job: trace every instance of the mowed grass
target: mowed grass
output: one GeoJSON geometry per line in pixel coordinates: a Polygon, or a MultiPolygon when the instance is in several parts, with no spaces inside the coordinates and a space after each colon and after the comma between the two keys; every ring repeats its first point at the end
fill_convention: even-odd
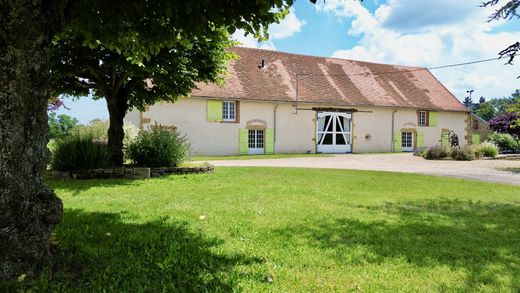
{"type": "Polygon", "coordinates": [[[217,168],[215,173],[132,181],[127,180],[51,181],[50,185],[64,201],[65,210],[63,221],[55,230],[59,250],[53,264],[41,278],[29,283],[20,283],[19,287],[37,291],[106,292],[170,292],[233,291],[256,292],[386,292],[407,291],[518,292],[520,288],[520,187],[448,178],[408,174],[361,171],[277,168],[217,168]]]}

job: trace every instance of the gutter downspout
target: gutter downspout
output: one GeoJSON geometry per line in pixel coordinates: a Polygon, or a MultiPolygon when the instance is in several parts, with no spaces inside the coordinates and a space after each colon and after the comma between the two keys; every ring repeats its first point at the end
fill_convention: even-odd
{"type": "Polygon", "coordinates": [[[395,152],[394,143],[394,138],[395,140],[394,134],[395,128],[394,124],[395,118],[395,113],[399,110],[395,110],[392,112],[392,116],[391,133],[391,151],[392,153],[395,152]]]}
{"type": "Polygon", "coordinates": [[[274,108],[273,113],[273,136],[274,140],[273,145],[273,153],[276,153],[276,124],[277,120],[276,117],[277,109],[279,105],[278,103],[277,103],[274,108]]]}

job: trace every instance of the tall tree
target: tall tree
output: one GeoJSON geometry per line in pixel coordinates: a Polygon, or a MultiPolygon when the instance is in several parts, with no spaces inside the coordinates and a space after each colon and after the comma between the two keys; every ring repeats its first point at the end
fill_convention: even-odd
{"type": "Polygon", "coordinates": [[[24,273],[30,274],[38,270],[49,257],[49,240],[51,233],[51,227],[59,222],[62,212],[62,203],[48,187],[43,183],[42,174],[46,167],[50,152],[46,147],[48,141],[47,108],[51,90],[50,83],[49,51],[52,38],[60,28],[55,13],[56,9],[48,7],[40,0],[20,0],[14,1],[0,0],[0,280],[16,277],[24,273]]]}
{"type": "Polygon", "coordinates": [[[59,42],[64,34],[71,40],[80,40],[92,49],[102,47],[119,53],[128,60],[137,65],[145,64],[148,59],[170,47],[171,37],[170,30],[173,26],[179,33],[176,41],[182,44],[186,35],[190,41],[197,36],[203,38],[209,27],[227,28],[229,33],[239,28],[260,37],[265,36],[268,24],[279,21],[293,1],[265,0],[252,1],[234,0],[221,1],[213,0],[188,1],[172,0],[143,1],[139,0],[15,0],[0,0],[0,221],[0,280],[13,278],[23,274],[34,275],[49,258],[49,241],[52,226],[60,221],[62,212],[62,203],[43,182],[42,175],[49,157],[49,152],[46,147],[48,140],[47,103],[51,95],[51,71],[50,52],[53,39],[59,42]]]}
{"type": "MultiPolygon", "coordinates": [[[[151,26],[166,26],[165,35],[157,45],[157,51],[137,62],[133,59],[125,57],[123,52],[100,45],[92,48],[84,44],[85,39],[81,37],[74,37],[67,33],[60,35],[52,50],[53,87],[57,94],[85,96],[92,92],[96,99],[106,98],[109,115],[108,145],[111,152],[112,164],[118,166],[123,164],[123,120],[128,110],[134,107],[143,110],[146,105],[150,105],[159,100],[174,102],[179,96],[187,95],[198,81],[215,82],[220,81],[225,69],[224,63],[231,55],[224,50],[231,45],[227,31],[223,28],[207,27],[198,35],[184,33],[158,18],[149,22],[160,22],[151,26]],[[181,43],[178,36],[182,36],[181,43]]],[[[142,16],[141,21],[145,21],[146,17],[142,16]]]]}
{"type": "Polygon", "coordinates": [[[472,100],[468,95],[464,100],[463,103],[466,108],[473,112],[475,105],[472,100]]]}
{"type": "Polygon", "coordinates": [[[494,116],[495,116],[496,112],[495,108],[493,107],[491,103],[484,100],[484,101],[479,103],[476,107],[474,111],[476,115],[487,121],[491,120],[494,116]]]}
{"type": "Polygon", "coordinates": [[[48,119],[49,129],[49,139],[60,139],[65,137],[70,134],[71,131],[77,126],[79,121],[75,118],[64,114],[59,115],[53,112],[51,112],[48,119]]]}

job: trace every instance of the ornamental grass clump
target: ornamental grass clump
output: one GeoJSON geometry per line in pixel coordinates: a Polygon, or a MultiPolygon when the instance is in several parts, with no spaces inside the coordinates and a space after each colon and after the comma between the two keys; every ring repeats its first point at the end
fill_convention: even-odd
{"type": "Polygon", "coordinates": [[[495,157],[498,155],[499,151],[498,147],[494,143],[486,141],[476,147],[475,151],[481,153],[483,157],[495,157]]]}
{"type": "Polygon", "coordinates": [[[177,166],[184,161],[190,152],[190,145],[185,135],[181,135],[178,131],[165,128],[165,127],[156,125],[148,131],[141,130],[136,138],[128,145],[127,153],[130,160],[137,166],[158,167],[177,166]]]}
{"type": "Polygon", "coordinates": [[[466,146],[464,147],[456,147],[452,148],[451,152],[451,156],[454,160],[465,161],[470,161],[475,159],[475,151],[470,146],[466,146]]]}
{"type": "Polygon", "coordinates": [[[88,169],[101,168],[109,166],[110,158],[110,154],[106,144],[106,142],[96,140],[92,134],[86,133],[81,134],[76,132],[63,139],[55,140],[52,154],[51,169],[58,171],[68,171],[88,169]]]}
{"type": "Polygon", "coordinates": [[[429,160],[437,160],[446,158],[450,156],[450,152],[449,148],[445,146],[441,146],[437,145],[438,146],[433,146],[426,149],[424,153],[424,158],[428,159],[429,160]]]}

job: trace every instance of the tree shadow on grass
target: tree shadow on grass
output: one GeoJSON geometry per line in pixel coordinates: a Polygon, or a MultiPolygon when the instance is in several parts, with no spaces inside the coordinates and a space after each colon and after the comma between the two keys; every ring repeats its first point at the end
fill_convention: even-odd
{"type": "Polygon", "coordinates": [[[500,290],[505,288],[509,291],[520,291],[520,205],[474,202],[443,199],[402,204],[390,203],[380,206],[357,206],[359,208],[386,214],[392,220],[384,221],[362,221],[346,218],[333,219],[327,223],[318,223],[308,226],[291,226],[275,231],[281,237],[305,239],[309,245],[335,252],[334,257],[341,261],[348,259],[352,265],[357,262],[381,263],[404,258],[407,262],[420,267],[434,267],[444,265],[454,269],[463,269],[466,273],[466,284],[461,284],[463,291],[477,291],[483,286],[500,290]],[[359,247],[364,247],[365,254],[354,259],[348,254],[359,247]]]}
{"type": "Polygon", "coordinates": [[[57,179],[55,180],[47,180],[46,183],[53,189],[61,189],[71,193],[73,196],[77,196],[82,192],[87,191],[92,188],[107,188],[121,186],[138,186],[143,183],[148,179],[90,179],[84,180],[62,179],[57,179]]]}
{"type": "Polygon", "coordinates": [[[51,266],[40,279],[30,284],[28,288],[44,291],[135,292],[200,292],[204,291],[221,292],[229,292],[235,289],[239,276],[234,267],[261,262],[258,259],[237,254],[233,255],[218,254],[215,248],[223,242],[217,239],[208,239],[201,235],[189,231],[185,225],[172,223],[166,220],[162,220],[144,224],[123,223],[118,214],[84,212],[80,210],[69,209],[65,211],[62,224],[56,229],[59,250],[51,266]]]}

